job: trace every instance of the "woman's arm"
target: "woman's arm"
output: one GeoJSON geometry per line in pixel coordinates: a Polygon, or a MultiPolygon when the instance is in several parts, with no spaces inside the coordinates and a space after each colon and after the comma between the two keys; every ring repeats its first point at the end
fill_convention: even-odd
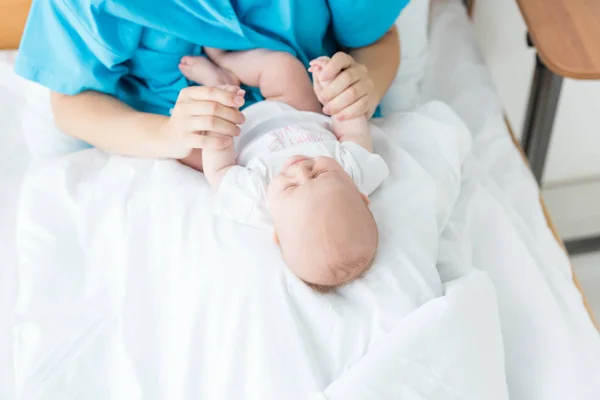
{"type": "Polygon", "coordinates": [[[238,136],[239,128],[235,125],[243,123],[244,117],[238,109],[244,98],[224,89],[201,86],[187,87],[181,91],[171,117],[146,113],[138,112],[116,98],[94,91],[87,91],[73,96],[51,93],[51,104],[56,123],[63,132],[108,152],[127,156],[181,158],[186,157],[194,149],[210,147],[217,149],[227,147],[233,142],[226,136],[238,136]]]}
{"type": "Polygon", "coordinates": [[[111,153],[139,157],[162,157],[164,152],[160,143],[158,133],[161,127],[169,118],[164,116],[137,112],[126,104],[113,97],[94,91],[88,91],[72,96],[51,92],[51,104],[55,120],[58,126],[64,133],[82,140],[96,147],[111,153]]]}
{"type": "MultiPolygon", "coordinates": [[[[339,52],[334,55],[323,70],[321,77],[324,84],[322,89],[314,88],[320,102],[324,105],[323,112],[329,115],[333,115],[343,120],[357,117],[365,113],[370,118],[373,114],[377,106],[391,85],[397,72],[400,61],[400,51],[399,38],[395,25],[381,38],[373,44],[359,48],[349,50],[349,53],[339,52]]],[[[312,67],[318,59],[311,62],[312,67]]]]}

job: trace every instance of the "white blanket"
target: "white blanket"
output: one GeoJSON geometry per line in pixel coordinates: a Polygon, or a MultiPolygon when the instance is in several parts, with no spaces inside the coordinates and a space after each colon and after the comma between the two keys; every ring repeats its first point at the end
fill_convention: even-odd
{"type": "Polygon", "coordinates": [[[460,193],[460,167],[470,147],[470,134],[451,110],[440,103],[430,103],[416,112],[387,119],[385,129],[390,136],[376,135],[375,146],[390,166],[391,176],[372,198],[372,208],[380,229],[380,249],[375,266],[366,277],[332,295],[316,294],[288,272],[270,235],[211,216],[211,194],[202,175],[173,162],[110,157],[96,150],[83,151],[35,168],[25,181],[19,211],[18,244],[21,288],[17,304],[17,389],[23,399],[77,398],[96,399],[175,398],[243,399],[305,399],[322,391],[333,400],[353,386],[371,400],[377,387],[383,399],[391,390],[411,398],[444,398],[449,393],[461,398],[480,399],[481,382],[492,384],[503,399],[504,380],[501,344],[493,292],[485,279],[477,277],[463,296],[479,296],[475,306],[459,297],[440,300],[444,290],[437,272],[438,238],[460,193]],[[420,362],[431,369],[390,368],[403,362],[420,362]],[[471,346],[463,340],[477,331],[485,337],[471,346]],[[463,326],[472,326],[472,332],[459,334],[463,326]],[[387,379],[387,387],[374,379],[387,379]]]}

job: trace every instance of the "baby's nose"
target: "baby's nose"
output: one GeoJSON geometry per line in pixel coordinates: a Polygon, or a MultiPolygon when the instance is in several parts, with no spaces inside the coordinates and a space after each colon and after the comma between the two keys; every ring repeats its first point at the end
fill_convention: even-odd
{"type": "Polygon", "coordinates": [[[307,162],[300,162],[302,163],[298,163],[295,167],[295,173],[296,179],[297,179],[301,182],[303,182],[309,179],[310,179],[311,173],[311,167],[309,163],[307,162]]]}

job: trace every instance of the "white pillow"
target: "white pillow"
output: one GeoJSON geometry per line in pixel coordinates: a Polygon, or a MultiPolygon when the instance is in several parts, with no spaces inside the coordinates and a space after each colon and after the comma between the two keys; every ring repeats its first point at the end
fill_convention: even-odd
{"type": "Polygon", "coordinates": [[[396,112],[412,110],[420,104],[420,88],[427,64],[428,44],[428,25],[430,0],[412,0],[401,13],[396,23],[400,37],[401,47],[401,64],[397,76],[381,104],[383,116],[396,112]]]}

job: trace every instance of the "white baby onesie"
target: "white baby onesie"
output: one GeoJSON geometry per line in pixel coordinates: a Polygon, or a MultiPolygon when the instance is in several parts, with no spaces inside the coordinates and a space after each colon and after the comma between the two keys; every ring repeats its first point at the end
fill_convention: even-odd
{"type": "Polygon", "coordinates": [[[349,142],[340,143],[330,129],[329,118],[312,112],[301,112],[283,103],[268,101],[264,101],[253,105],[245,110],[246,122],[242,127],[242,133],[235,144],[238,164],[230,169],[223,178],[215,196],[214,205],[215,213],[247,225],[269,229],[272,225],[267,200],[267,188],[273,177],[279,173],[287,159],[294,155],[302,155],[312,157],[327,156],[336,160],[354,181],[361,192],[369,196],[389,175],[389,169],[381,157],[366,150],[357,144],[349,142]]]}

